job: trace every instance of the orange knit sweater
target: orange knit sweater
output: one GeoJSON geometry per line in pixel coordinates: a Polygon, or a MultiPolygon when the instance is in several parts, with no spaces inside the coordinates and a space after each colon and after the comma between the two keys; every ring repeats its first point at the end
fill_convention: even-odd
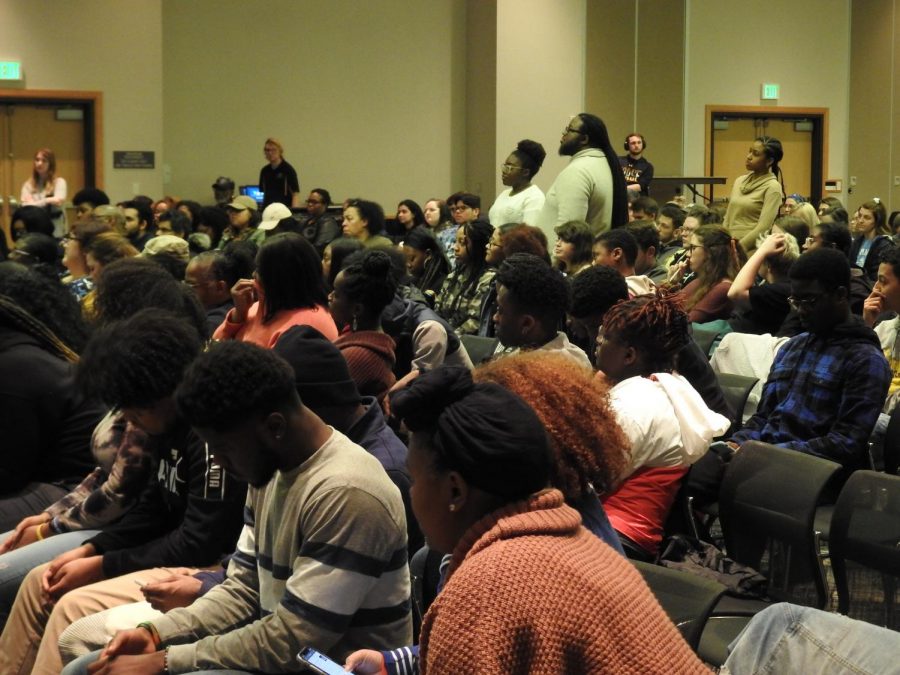
{"type": "Polygon", "coordinates": [[[579,513],[564,504],[561,492],[549,489],[525,501],[506,506],[477,522],[456,546],[448,573],[447,583],[424,617],[420,642],[420,665],[422,674],[535,675],[597,673],[646,675],[652,673],[681,674],[708,673],[659,605],[637,570],[624,558],[581,526],[579,513]]]}

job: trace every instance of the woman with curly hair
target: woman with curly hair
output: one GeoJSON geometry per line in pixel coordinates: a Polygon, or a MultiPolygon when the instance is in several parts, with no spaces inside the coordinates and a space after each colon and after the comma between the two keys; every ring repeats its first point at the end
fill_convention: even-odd
{"type": "Polygon", "coordinates": [[[489,211],[489,219],[494,228],[509,223],[522,223],[535,224],[545,201],[544,192],[531,182],[539,171],[546,156],[546,152],[541,144],[532,140],[525,139],[519,142],[516,148],[507,158],[502,166],[501,179],[507,189],[499,194],[489,211]]]}
{"type": "Polygon", "coordinates": [[[590,368],[580,366],[570,358],[551,352],[523,352],[494,360],[478,367],[473,375],[476,382],[494,382],[518,395],[534,410],[547,431],[554,457],[551,484],[563,493],[567,504],[578,510],[585,527],[622,553],[621,545],[597,496],[613,491],[625,468],[630,450],[630,443],[621,428],[609,403],[608,387],[594,378],[590,368]],[[555,382],[552,388],[545,385],[550,381],[555,382]]]}
{"type": "Polygon", "coordinates": [[[334,287],[329,296],[329,311],[342,334],[333,342],[341,351],[348,365],[352,377],[361,395],[374,397],[380,402],[397,380],[393,372],[395,361],[395,342],[382,328],[381,315],[387,305],[393,300],[397,287],[393,275],[390,257],[383,250],[364,250],[352,256],[334,280],[334,287]]]}
{"type": "Polygon", "coordinates": [[[711,440],[728,429],[731,421],[708,408],[701,397],[685,378],[673,372],[677,354],[690,338],[688,318],[678,296],[663,290],[617,303],[606,312],[597,340],[596,361],[599,370],[598,377],[605,378],[611,386],[610,401],[617,418],[631,444],[631,452],[624,470],[618,478],[623,481],[613,492],[602,497],[605,509],[629,556],[652,561],[662,540],[663,526],[687,468],[706,453],[711,440]]]}
{"type": "Polygon", "coordinates": [[[720,319],[728,319],[733,309],[733,302],[727,297],[731,283],[747,260],[742,245],[721,226],[702,226],[694,232],[686,249],[688,266],[695,276],[680,292],[691,322],[704,323],[720,319]]]}
{"type": "Polygon", "coordinates": [[[486,248],[494,229],[488,222],[480,220],[476,220],[460,225],[457,234],[455,250],[456,264],[454,269],[446,278],[436,301],[435,311],[446,320],[458,335],[475,334],[479,329],[481,307],[490,287],[495,271],[486,261],[486,248]]]}

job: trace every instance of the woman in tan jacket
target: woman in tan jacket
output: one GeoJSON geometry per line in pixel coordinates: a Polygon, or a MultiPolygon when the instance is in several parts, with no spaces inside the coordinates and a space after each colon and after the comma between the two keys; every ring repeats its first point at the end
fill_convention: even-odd
{"type": "Polygon", "coordinates": [[[734,238],[738,239],[745,250],[749,252],[755,248],[758,236],[770,229],[778,215],[784,197],[779,163],[783,157],[783,151],[781,143],[778,139],[764,136],[756,139],[751,146],[746,157],[745,166],[749,172],[735,180],[724,220],[724,226],[734,238]]]}

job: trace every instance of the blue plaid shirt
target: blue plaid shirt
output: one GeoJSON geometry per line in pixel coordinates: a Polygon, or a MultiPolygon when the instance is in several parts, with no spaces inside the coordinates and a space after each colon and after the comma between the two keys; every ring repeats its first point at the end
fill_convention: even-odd
{"type": "Polygon", "coordinates": [[[891,372],[876,335],[855,316],[825,336],[803,333],[794,337],[777,353],[764,388],[757,412],[731,440],[738,443],[757,440],[829,459],[852,469],[860,466],[864,458],[869,437],[884,403],[891,377],[891,372]]]}

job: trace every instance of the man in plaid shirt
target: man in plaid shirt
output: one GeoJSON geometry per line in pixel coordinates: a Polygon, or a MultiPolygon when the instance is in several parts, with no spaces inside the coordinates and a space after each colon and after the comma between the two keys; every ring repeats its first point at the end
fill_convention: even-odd
{"type": "Polygon", "coordinates": [[[850,267],[847,259],[840,251],[822,248],[807,252],[798,259],[790,273],[792,294],[789,299],[807,331],[794,337],[777,353],[762,393],[758,410],[732,438],[730,444],[734,447],[750,440],[757,440],[815,455],[840,463],[849,471],[864,467],[868,440],[883,405],[891,378],[891,372],[875,332],[850,312],[849,300],[850,267]]]}

